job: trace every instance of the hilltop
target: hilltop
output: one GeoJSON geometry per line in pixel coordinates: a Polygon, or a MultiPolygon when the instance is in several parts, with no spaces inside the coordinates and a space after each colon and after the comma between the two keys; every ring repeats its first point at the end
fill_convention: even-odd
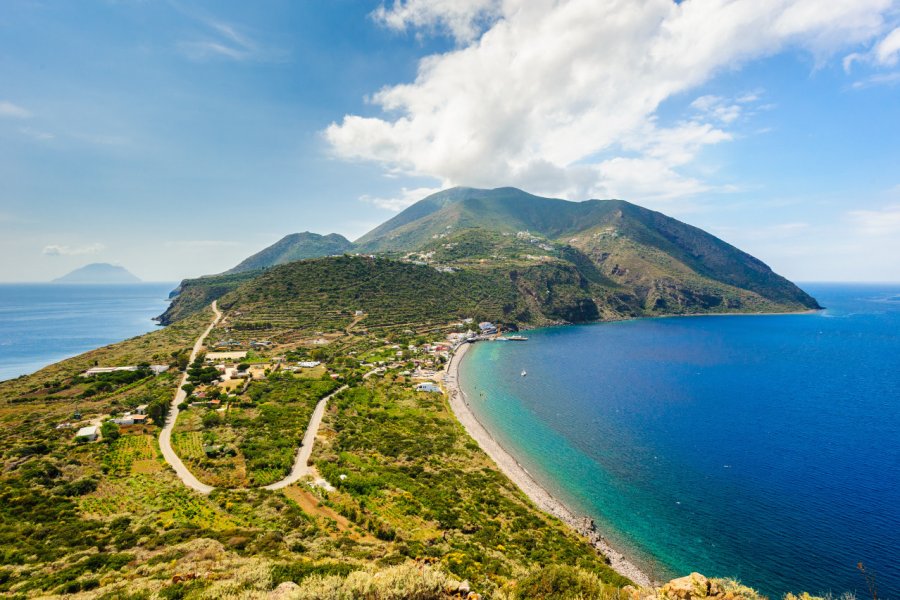
{"type": "Polygon", "coordinates": [[[325,236],[309,232],[289,234],[272,245],[249,257],[231,269],[224,274],[233,274],[265,268],[303,259],[342,254],[349,251],[353,248],[353,244],[341,235],[334,233],[325,236]]]}
{"type": "MultiPolygon", "coordinates": [[[[444,290],[490,289],[494,298],[502,298],[503,309],[485,308],[477,314],[517,327],[657,315],[722,312],[774,312],[819,309],[817,301],[757,259],[708,233],[657,212],[620,200],[592,200],[577,202],[535,196],[514,188],[485,189],[455,188],[426,197],[360,238],[344,250],[431,268],[420,273],[415,283],[440,280],[444,290]]],[[[248,292],[235,301],[248,302],[251,288],[274,306],[296,303],[297,291],[284,286],[287,281],[304,279],[304,269],[327,282],[347,279],[336,270],[354,263],[330,260],[318,265],[279,270],[289,249],[302,247],[310,259],[332,254],[336,246],[320,243],[327,237],[296,234],[244,261],[241,271],[182,282],[181,293],[160,320],[169,323],[246,284],[248,292]]],[[[415,303],[416,287],[393,289],[386,284],[371,293],[400,294],[415,303]]],[[[336,303],[333,294],[321,308],[326,313],[342,303],[348,311],[355,297],[336,303]]],[[[450,302],[442,318],[458,313],[450,302]]]]}
{"type": "Polygon", "coordinates": [[[52,281],[52,283],[85,284],[114,284],[141,283],[140,279],[128,271],[123,267],[105,263],[92,263],[76,269],[65,275],[52,281]]]}

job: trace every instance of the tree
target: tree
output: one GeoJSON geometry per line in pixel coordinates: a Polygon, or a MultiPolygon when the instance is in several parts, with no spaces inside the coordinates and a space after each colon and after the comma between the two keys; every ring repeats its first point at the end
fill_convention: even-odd
{"type": "Polygon", "coordinates": [[[195,389],[194,385],[190,383],[184,383],[186,384],[182,385],[181,389],[185,391],[187,395],[188,395],[192,394],[195,389]]]}
{"type": "Polygon", "coordinates": [[[103,439],[111,442],[119,438],[121,434],[118,425],[112,421],[107,421],[102,424],[100,429],[103,439]]]}
{"type": "Polygon", "coordinates": [[[169,409],[169,401],[162,399],[156,399],[148,403],[147,412],[148,416],[152,419],[155,424],[161,427],[164,425],[169,409]]]}
{"type": "Polygon", "coordinates": [[[208,429],[216,426],[221,424],[222,420],[220,416],[217,412],[208,412],[202,416],[202,423],[204,427],[208,429]]]}

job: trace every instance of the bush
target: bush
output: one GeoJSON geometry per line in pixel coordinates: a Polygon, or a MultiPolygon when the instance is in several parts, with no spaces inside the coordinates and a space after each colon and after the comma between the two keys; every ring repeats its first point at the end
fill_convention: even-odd
{"type": "Polygon", "coordinates": [[[202,416],[202,421],[203,427],[209,429],[217,426],[221,424],[222,420],[220,416],[217,412],[208,412],[202,416]]]}
{"type": "Polygon", "coordinates": [[[559,600],[589,598],[615,598],[617,595],[615,587],[604,584],[596,574],[579,568],[559,565],[546,567],[534,572],[517,582],[511,597],[516,600],[549,599],[559,600]]]}
{"type": "Polygon", "coordinates": [[[112,421],[107,421],[102,424],[100,429],[103,439],[108,442],[111,442],[119,438],[121,434],[118,425],[112,421]]]}

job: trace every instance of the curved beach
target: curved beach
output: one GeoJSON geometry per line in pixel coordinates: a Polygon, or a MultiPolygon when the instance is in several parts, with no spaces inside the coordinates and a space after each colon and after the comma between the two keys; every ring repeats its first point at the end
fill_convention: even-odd
{"type": "Polygon", "coordinates": [[[451,410],[470,436],[476,441],[484,452],[495,462],[502,472],[514,482],[539,508],[556,517],[584,536],[609,559],[611,565],[616,571],[642,586],[648,586],[654,583],[650,577],[622,554],[611,547],[599,533],[591,528],[584,518],[578,517],[537,482],[491,435],[470,410],[465,395],[459,384],[458,374],[459,366],[470,344],[464,343],[459,346],[453,354],[447,368],[445,383],[448,389],[451,410]]]}

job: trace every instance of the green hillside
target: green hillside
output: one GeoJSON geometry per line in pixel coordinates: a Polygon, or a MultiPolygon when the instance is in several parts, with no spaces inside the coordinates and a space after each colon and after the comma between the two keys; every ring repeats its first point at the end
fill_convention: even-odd
{"type": "Polygon", "coordinates": [[[241,331],[278,338],[278,334],[340,330],[349,326],[359,310],[365,314],[365,326],[369,329],[385,329],[442,323],[467,318],[496,321],[513,325],[544,325],[556,322],[593,320],[599,317],[592,301],[590,285],[570,263],[527,265],[517,268],[495,266],[444,273],[428,266],[380,258],[342,256],[296,262],[270,269],[222,297],[218,304],[232,313],[229,321],[238,336],[241,331]]]}
{"type": "Polygon", "coordinates": [[[249,257],[224,273],[231,274],[255,270],[303,259],[342,254],[350,250],[354,246],[351,242],[342,236],[335,233],[324,235],[308,232],[289,234],[272,245],[249,257]]]}
{"type": "MultiPolygon", "coordinates": [[[[486,190],[455,188],[427,197],[356,241],[358,250],[373,252],[406,252],[419,249],[462,230],[473,228],[509,233],[525,232],[577,248],[587,254],[605,275],[635,291],[651,308],[659,294],[666,295],[665,289],[682,288],[686,283],[691,291],[704,287],[703,295],[722,285],[747,290],[775,303],[800,308],[819,308],[815,300],[760,261],[704,231],[661,214],[621,200],[595,200],[572,202],[535,196],[514,188],[486,190]]],[[[672,305],[663,303],[656,307],[663,310],[672,305]]],[[[691,303],[689,294],[684,300],[691,303]]]]}
{"type": "Polygon", "coordinates": [[[351,244],[338,235],[294,234],[242,262],[231,273],[183,282],[180,295],[160,321],[173,322],[251,281],[231,302],[247,304],[258,322],[288,325],[317,313],[316,322],[339,328],[355,310],[370,310],[365,304],[384,302],[392,306],[382,321],[387,326],[407,320],[456,318],[468,312],[517,326],[659,315],[717,312],[769,312],[819,309],[816,300],[749,254],[697,228],[622,200],[594,200],[575,202],[535,196],[514,188],[488,190],[454,188],[426,197],[351,244]],[[359,273],[357,261],[334,261],[263,273],[262,269],[309,257],[337,254],[338,250],[369,253],[422,266],[410,280],[385,261],[377,262],[379,277],[400,277],[394,282],[368,286],[355,278],[374,276],[359,273]],[[306,279],[336,286],[329,292],[306,289],[306,279]]]}

